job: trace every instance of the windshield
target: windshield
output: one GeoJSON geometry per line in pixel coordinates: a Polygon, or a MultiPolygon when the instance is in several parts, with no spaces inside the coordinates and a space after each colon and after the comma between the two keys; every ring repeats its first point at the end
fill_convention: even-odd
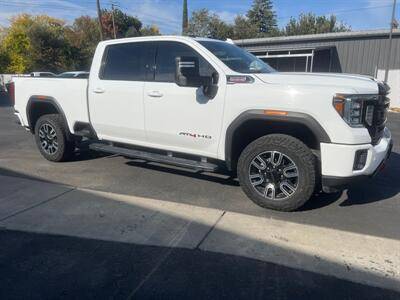
{"type": "Polygon", "coordinates": [[[235,45],[230,44],[225,42],[211,41],[197,41],[202,45],[210,51],[216,56],[227,66],[231,69],[237,72],[242,73],[267,73],[276,72],[273,68],[263,61],[250,53],[235,45]]]}

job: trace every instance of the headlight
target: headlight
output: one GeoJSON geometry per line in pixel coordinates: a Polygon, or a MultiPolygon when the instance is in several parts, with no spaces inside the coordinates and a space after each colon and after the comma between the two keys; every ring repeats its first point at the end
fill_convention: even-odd
{"type": "Polygon", "coordinates": [[[358,97],[360,96],[354,95],[343,95],[337,94],[333,99],[333,105],[335,109],[339,114],[345,121],[346,123],[352,127],[363,127],[363,100],[358,97]]]}

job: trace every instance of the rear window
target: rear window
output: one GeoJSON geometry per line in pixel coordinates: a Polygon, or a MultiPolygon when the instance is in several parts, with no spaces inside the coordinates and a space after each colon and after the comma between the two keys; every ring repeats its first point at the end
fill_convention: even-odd
{"type": "Polygon", "coordinates": [[[153,80],[154,73],[153,71],[155,52],[155,46],[153,43],[137,42],[135,43],[127,43],[111,45],[107,46],[103,57],[102,66],[100,73],[100,78],[104,80],[117,80],[138,81],[153,80]]]}

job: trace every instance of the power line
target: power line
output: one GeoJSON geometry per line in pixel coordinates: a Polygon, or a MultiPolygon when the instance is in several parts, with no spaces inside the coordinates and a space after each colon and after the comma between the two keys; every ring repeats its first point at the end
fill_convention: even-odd
{"type": "MultiPolygon", "coordinates": [[[[391,5],[370,6],[362,7],[349,9],[339,10],[331,12],[326,13],[323,15],[338,15],[349,12],[364,10],[374,9],[387,7],[391,7],[393,5],[389,4],[391,5]]],[[[277,20],[282,20],[290,18],[294,16],[285,16],[281,17],[278,17],[277,20]]]]}
{"type": "MultiPolygon", "coordinates": [[[[82,1],[85,6],[75,4],[71,2],[65,1],[67,5],[53,3],[55,4],[48,3],[44,4],[36,3],[31,3],[28,5],[22,1],[15,1],[11,2],[3,0],[0,0],[1,7],[14,7],[18,8],[23,7],[29,9],[46,9],[67,11],[72,10],[70,11],[88,12],[88,10],[95,11],[94,4],[96,4],[98,0],[92,0],[82,1]]],[[[345,9],[324,13],[324,15],[337,15],[344,14],[349,12],[362,11],[374,9],[390,7],[391,3],[386,5],[382,5],[366,6],[362,7],[345,9]]],[[[117,6],[129,12],[131,9],[124,6],[115,1],[110,1],[111,7],[112,9],[112,5],[117,6]]],[[[281,20],[290,19],[294,15],[288,16],[283,16],[277,17],[277,20],[281,20]]],[[[158,20],[159,16],[155,14],[151,14],[147,13],[147,17],[154,18],[158,20]]],[[[216,0],[196,0],[199,2],[208,3],[206,2],[214,3],[216,0]]],[[[143,0],[128,0],[131,2],[143,2],[143,0]]],[[[382,3],[382,0],[368,0],[378,3],[382,3]]],[[[331,0],[327,0],[327,2],[331,2],[331,0]]],[[[349,0],[342,0],[347,2],[349,0]]],[[[338,1],[343,1],[341,0],[335,0],[338,1]]]]}

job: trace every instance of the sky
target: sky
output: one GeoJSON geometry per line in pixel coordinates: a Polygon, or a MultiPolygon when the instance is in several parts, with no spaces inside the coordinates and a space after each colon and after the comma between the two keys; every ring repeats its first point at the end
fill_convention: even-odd
{"type": "MultiPolygon", "coordinates": [[[[273,0],[274,8],[277,14],[278,24],[282,28],[292,16],[297,16],[301,13],[311,12],[321,15],[335,14],[339,20],[348,25],[354,30],[363,30],[389,28],[393,0],[273,0]]],[[[81,15],[96,16],[96,0],[0,0],[0,26],[8,26],[10,17],[19,13],[41,14],[47,14],[64,20],[68,23],[72,23],[75,18],[81,15]]],[[[100,0],[102,8],[110,8],[112,2],[118,5],[124,11],[139,18],[146,25],[157,25],[163,34],[178,34],[181,30],[182,6],[183,0],[100,0]]],[[[225,22],[232,22],[237,14],[245,14],[250,7],[253,0],[188,0],[189,12],[202,8],[206,8],[220,16],[225,22]]],[[[400,20],[400,4],[398,0],[396,12],[397,20],[400,20]]]]}

